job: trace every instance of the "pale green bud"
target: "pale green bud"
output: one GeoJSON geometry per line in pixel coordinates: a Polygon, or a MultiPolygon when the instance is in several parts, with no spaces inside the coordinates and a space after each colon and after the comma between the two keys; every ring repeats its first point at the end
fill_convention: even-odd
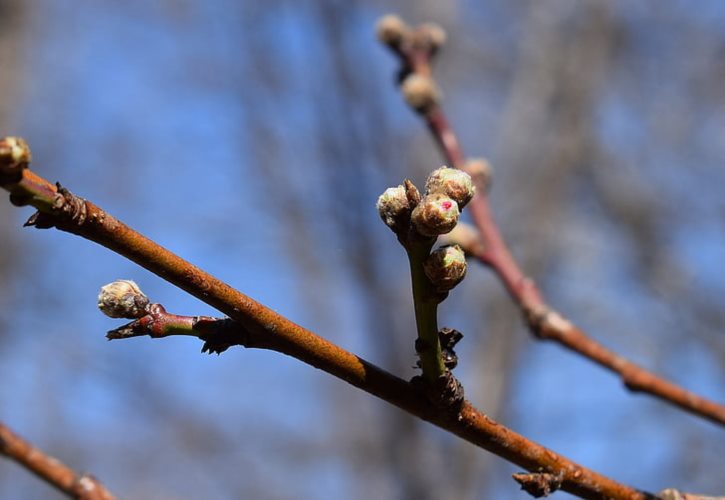
{"type": "Polygon", "coordinates": [[[458,222],[459,214],[458,204],[448,196],[442,193],[432,193],[425,196],[411,214],[411,220],[415,228],[420,234],[431,237],[436,236],[450,232],[458,222]]]}
{"type": "Polygon", "coordinates": [[[467,266],[463,250],[457,245],[453,245],[439,248],[431,253],[424,263],[424,271],[426,275],[439,292],[447,292],[456,286],[465,277],[467,266]]]}
{"type": "Polygon", "coordinates": [[[448,196],[458,203],[458,209],[462,209],[471,199],[475,193],[475,187],[470,175],[461,170],[450,168],[444,166],[433,171],[427,179],[426,188],[427,193],[442,193],[448,196]]]}

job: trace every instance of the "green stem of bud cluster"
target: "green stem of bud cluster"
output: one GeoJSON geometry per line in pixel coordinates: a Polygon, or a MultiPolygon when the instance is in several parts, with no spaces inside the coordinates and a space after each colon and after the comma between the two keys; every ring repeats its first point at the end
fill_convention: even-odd
{"type": "Polygon", "coordinates": [[[445,368],[438,336],[437,309],[442,296],[435,289],[424,270],[424,264],[430,253],[433,243],[432,241],[416,241],[407,251],[410,265],[417,332],[421,347],[419,354],[423,376],[432,383],[445,373],[445,368]]]}

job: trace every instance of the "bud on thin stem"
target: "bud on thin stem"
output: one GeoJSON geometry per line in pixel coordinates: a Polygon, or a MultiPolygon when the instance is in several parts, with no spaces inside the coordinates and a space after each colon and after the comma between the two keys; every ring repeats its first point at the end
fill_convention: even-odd
{"type": "Polygon", "coordinates": [[[462,168],[462,170],[469,174],[473,180],[475,185],[481,189],[486,191],[490,188],[492,177],[492,168],[487,160],[480,158],[472,158],[467,160],[462,168]]]}
{"type": "Polygon", "coordinates": [[[405,100],[413,109],[422,114],[426,113],[436,106],[440,100],[440,93],[435,83],[431,77],[418,74],[411,74],[404,79],[401,85],[401,90],[405,100]]]}
{"type": "Polygon", "coordinates": [[[416,230],[422,235],[432,237],[450,232],[456,225],[460,214],[457,203],[448,196],[442,193],[432,193],[425,196],[411,214],[411,220],[416,230]]]}
{"type": "Polygon", "coordinates": [[[405,187],[400,185],[386,189],[378,198],[376,205],[379,215],[386,225],[396,232],[400,230],[410,218],[411,207],[407,196],[405,187]]]}
{"type": "Polygon", "coordinates": [[[475,189],[472,179],[466,172],[453,168],[449,168],[444,166],[433,171],[428,178],[426,185],[426,190],[428,194],[437,193],[441,193],[446,195],[457,202],[460,211],[471,199],[475,193],[475,189]]]}
{"type": "Polygon", "coordinates": [[[447,35],[444,29],[440,25],[433,23],[424,23],[417,28],[417,31],[425,44],[427,50],[433,55],[444,45],[447,39],[447,35]]]}
{"type": "Polygon", "coordinates": [[[446,292],[454,288],[457,284],[461,282],[465,276],[467,267],[464,252],[459,246],[455,245],[440,248],[431,253],[423,264],[425,273],[438,292],[446,292]]]}
{"type": "Polygon", "coordinates": [[[452,231],[444,235],[438,240],[441,245],[457,245],[461,247],[466,254],[480,256],[485,251],[485,247],[477,230],[469,224],[459,222],[452,231]]]}
{"type": "Polygon", "coordinates": [[[102,287],[98,297],[98,307],[104,314],[112,318],[121,318],[134,319],[143,317],[147,313],[146,309],[149,303],[149,299],[145,296],[136,283],[130,280],[117,280],[102,287]]]}
{"type": "Polygon", "coordinates": [[[31,160],[31,154],[29,146],[23,139],[16,137],[6,137],[0,140],[0,184],[18,182],[22,177],[22,170],[28,167],[31,160]]]}
{"type": "Polygon", "coordinates": [[[401,18],[393,14],[389,14],[380,18],[376,26],[376,33],[380,42],[395,50],[397,50],[403,43],[405,39],[410,36],[410,29],[401,18]]]}

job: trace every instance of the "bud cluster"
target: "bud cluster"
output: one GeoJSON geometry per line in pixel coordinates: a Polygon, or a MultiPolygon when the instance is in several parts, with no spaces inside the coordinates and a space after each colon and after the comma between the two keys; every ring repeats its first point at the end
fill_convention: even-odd
{"type": "MultiPolygon", "coordinates": [[[[395,232],[406,247],[410,237],[417,235],[427,238],[434,238],[450,232],[456,227],[461,210],[473,197],[475,190],[471,177],[463,171],[445,167],[441,167],[430,174],[426,183],[426,194],[422,198],[413,184],[406,180],[404,185],[388,188],[378,199],[376,206],[381,219],[395,232]]],[[[457,245],[450,245],[437,249],[428,256],[423,265],[425,274],[439,293],[444,293],[452,289],[464,278],[466,271],[465,252],[457,245]]]]}

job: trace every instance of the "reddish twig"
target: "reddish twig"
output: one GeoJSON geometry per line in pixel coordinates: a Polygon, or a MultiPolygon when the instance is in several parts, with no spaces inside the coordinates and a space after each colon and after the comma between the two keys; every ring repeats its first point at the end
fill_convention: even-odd
{"type": "Polygon", "coordinates": [[[95,478],[86,474],[78,474],[69,467],[35,447],[15,434],[4,424],[0,423],[0,454],[4,455],[14,461],[69,497],[81,500],[111,500],[115,497],[95,478]]]}
{"type": "MultiPolygon", "coordinates": [[[[468,207],[480,238],[474,248],[470,245],[466,249],[486,266],[490,267],[503,283],[512,298],[520,307],[531,332],[539,339],[552,340],[618,374],[628,390],[649,394],[720,425],[725,425],[725,406],[698,395],[641,367],[606,348],[549,308],[533,281],[524,274],[511,254],[491,213],[485,180],[474,172],[469,172],[477,183],[477,192],[468,207]]],[[[432,99],[427,106],[416,108],[424,120],[443,156],[450,166],[466,169],[465,157],[455,134],[447,119],[438,99],[432,99]]],[[[403,33],[396,44],[387,43],[402,61],[401,82],[410,73],[430,78],[431,73],[430,61],[433,54],[430,44],[423,43],[426,39],[425,32],[418,31],[403,33]]]]}
{"type": "MultiPolygon", "coordinates": [[[[41,228],[54,227],[98,243],[126,257],[229,316],[238,325],[233,342],[248,347],[270,349],[290,356],[333,375],[418,417],[434,424],[527,470],[554,474],[562,478],[562,489],[584,498],[597,499],[654,499],[651,494],[629,487],[577,464],[493,421],[466,401],[453,416],[448,408],[436,407],[413,385],[350,353],[276,313],[133,230],[92,203],[76,196],[60,186],[56,187],[29,171],[26,164],[17,166],[21,174],[0,178],[0,185],[10,192],[13,203],[33,205],[39,211],[26,223],[41,228]]],[[[3,159],[0,140],[0,171],[3,159]]],[[[228,323],[224,335],[231,335],[228,323]]]]}

